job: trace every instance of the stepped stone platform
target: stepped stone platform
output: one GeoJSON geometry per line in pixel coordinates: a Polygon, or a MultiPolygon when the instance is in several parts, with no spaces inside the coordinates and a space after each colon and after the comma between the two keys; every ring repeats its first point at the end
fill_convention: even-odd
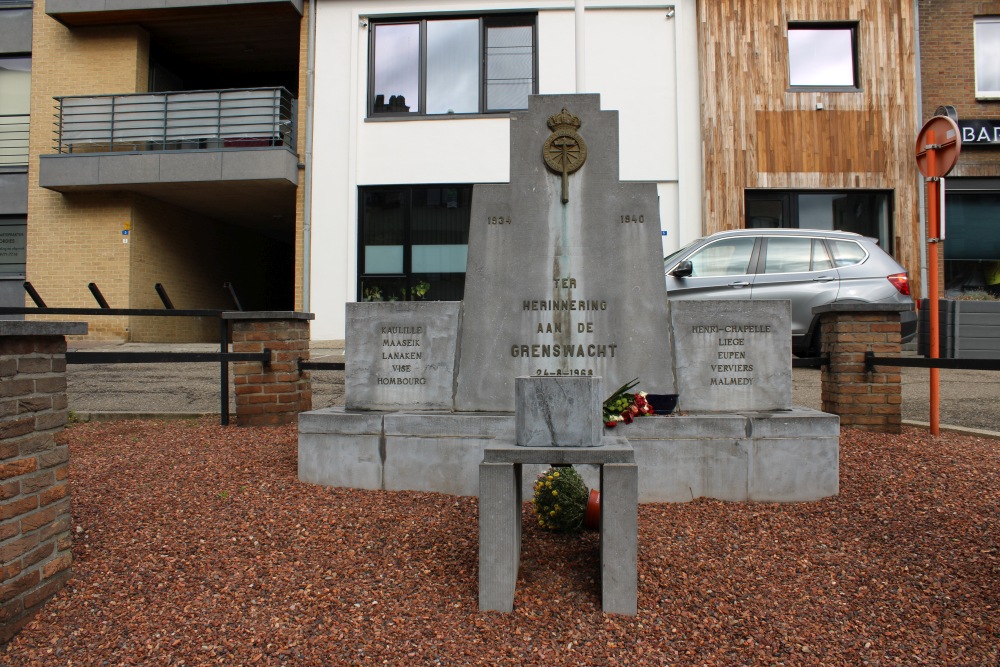
{"type": "MultiPolygon", "coordinates": [[[[638,470],[638,502],[682,502],[702,497],[731,501],[801,502],[836,495],[839,490],[839,417],[807,408],[795,407],[785,410],[682,414],[643,417],[608,432],[627,439],[634,451],[638,470]]],[[[299,479],[327,486],[375,489],[428,491],[475,497],[479,492],[479,467],[487,448],[516,445],[516,427],[514,413],[468,413],[424,411],[350,411],[338,406],[300,414],[299,424],[299,479]]],[[[521,491],[529,498],[531,479],[546,466],[525,464],[521,491]]],[[[581,470],[590,487],[597,486],[596,470],[581,470]]]]}

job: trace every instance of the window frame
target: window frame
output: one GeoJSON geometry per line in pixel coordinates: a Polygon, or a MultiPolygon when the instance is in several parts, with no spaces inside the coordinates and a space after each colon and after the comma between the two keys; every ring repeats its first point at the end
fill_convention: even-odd
{"type": "Polygon", "coordinates": [[[528,95],[538,94],[538,42],[537,13],[492,13],[397,16],[381,18],[369,18],[366,120],[434,119],[443,118],[480,117],[484,115],[504,115],[528,108],[492,109],[487,108],[488,65],[487,52],[487,33],[490,28],[516,26],[531,27],[531,90],[528,95]],[[478,57],[478,110],[474,112],[446,113],[427,113],[427,22],[433,21],[478,19],[479,52],[478,57]],[[381,25],[402,25],[415,23],[418,27],[418,107],[416,111],[397,112],[385,111],[375,112],[375,84],[376,28],[381,25]]]}
{"type": "MultiPolygon", "coordinates": [[[[979,50],[979,38],[977,26],[983,23],[993,23],[1000,24],[1000,16],[996,15],[978,16],[974,17],[973,26],[973,31],[975,94],[976,100],[1000,100],[1000,86],[995,90],[980,90],[979,85],[979,67],[980,63],[979,50]]],[[[1000,34],[998,34],[998,42],[1000,42],[1000,34]]]]}
{"type": "MultiPolygon", "coordinates": [[[[836,195],[855,196],[859,194],[884,197],[887,238],[883,239],[880,234],[862,234],[875,238],[881,248],[890,255],[894,255],[897,244],[896,239],[895,202],[894,191],[883,189],[813,189],[775,188],[745,188],[743,198],[743,228],[748,229],[767,229],[768,227],[755,226],[750,227],[750,201],[773,201],[781,203],[782,215],[780,223],[775,227],[785,229],[827,229],[801,226],[799,197],[803,195],[836,195]]],[[[849,231],[860,233],[855,230],[833,227],[833,231],[849,231]]]]}
{"type": "MultiPolygon", "coordinates": [[[[466,244],[446,244],[450,245],[463,245],[468,249],[468,236],[471,226],[473,184],[464,183],[433,183],[431,184],[389,184],[358,186],[357,229],[356,300],[359,302],[380,299],[367,299],[365,293],[365,283],[375,284],[384,281],[397,281],[402,287],[403,293],[410,296],[402,300],[413,300],[411,289],[424,280],[421,276],[426,274],[461,275],[463,283],[468,272],[416,272],[413,268],[413,225],[414,193],[435,189],[445,190],[453,188],[461,191],[460,196],[466,198],[469,215],[468,227],[465,228],[466,244]],[[369,194],[398,192],[401,196],[402,216],[402,273],[391,273],[368,272],[365,255],[366,213],[365,197],[369,194]]],[[[435,293],[421,299],[432,301],[442,300],[435,293]]]]}
{"type": "Polygon", "coordinates": [[[816,91],[837,92],[860,92],[862,89],[860,81],[860,59],[858,33],[859,27],[859,21],[789,21],[786,28],[786,52],[788,63],[787,71],[789,92],[812,92],[816,91]],[[852,75],[853,85],[818,84],[796,85],[791,82],[792,60],[790,33],[794,30],[849,30],[851,35],[852,75]]]}

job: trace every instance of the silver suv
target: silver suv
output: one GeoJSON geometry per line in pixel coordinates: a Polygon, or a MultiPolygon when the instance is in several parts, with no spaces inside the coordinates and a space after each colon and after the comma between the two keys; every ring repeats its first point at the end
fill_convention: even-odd
{"type": "MultiPolygon", "coordinates": [[[[792,308],[793,352],[798,356],[819,354],[819,319],[812,314],[813,307],[834,303],[913,303],[906,270],[880,248],[875,240],[854,233],[803,229],[746,229],[720,232],[697,240],[663,259],[669,299],[790,299],[792,308]]],[[[916,314],[912,310],[901,313],[901,332],[903,343],[911,341],[916,333],[916,314]]]]}

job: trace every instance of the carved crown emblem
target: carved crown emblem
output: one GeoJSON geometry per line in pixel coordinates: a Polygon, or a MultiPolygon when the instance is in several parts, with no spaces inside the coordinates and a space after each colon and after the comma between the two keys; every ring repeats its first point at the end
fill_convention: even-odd
{"type": "Polygon", "coordinates": [[[549,117],[547,121],[547,125],[550,130],[554,132],[563,127],[570,128],[574,131],[580,128],[581,124],[581,120],[576,116],[572,114],[564,107],[560,113],[549,117]]]}

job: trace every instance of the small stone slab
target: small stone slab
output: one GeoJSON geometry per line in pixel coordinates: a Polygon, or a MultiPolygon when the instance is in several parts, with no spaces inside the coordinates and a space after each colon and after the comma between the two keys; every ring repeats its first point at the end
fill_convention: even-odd
{"type": "Polygon", "coordinates": [[[23,320],[0,320],[0,336],[50,336],[83,335],[88,334],[88,322],[28,321],[23,320]]]}
{"type": "Polygon", "coordinates": [[[635,463],[634,449],[625,437],[604,437],[602,446],[594,447],[526,447],[506,444],[491,446],[484,450],[483,463],[505,463],[555,465],[576,465],[591,464],[595,465],[635,463]]]}
{"type": "Polygon", "coordinates": [[[227,320],[301,320],[311,321],[315,319],[315,314],[307,312],[285,311],[228,311],[221,314],[222,319],[227,320]]]}
{"type": "Polygon", "coordinates": [[[602,384],[600,377],[517,377],[515,381],[515,395],[516,445],[528,447],[591,447],[600,446],[603,431],[601,390],[602,384]]]}

